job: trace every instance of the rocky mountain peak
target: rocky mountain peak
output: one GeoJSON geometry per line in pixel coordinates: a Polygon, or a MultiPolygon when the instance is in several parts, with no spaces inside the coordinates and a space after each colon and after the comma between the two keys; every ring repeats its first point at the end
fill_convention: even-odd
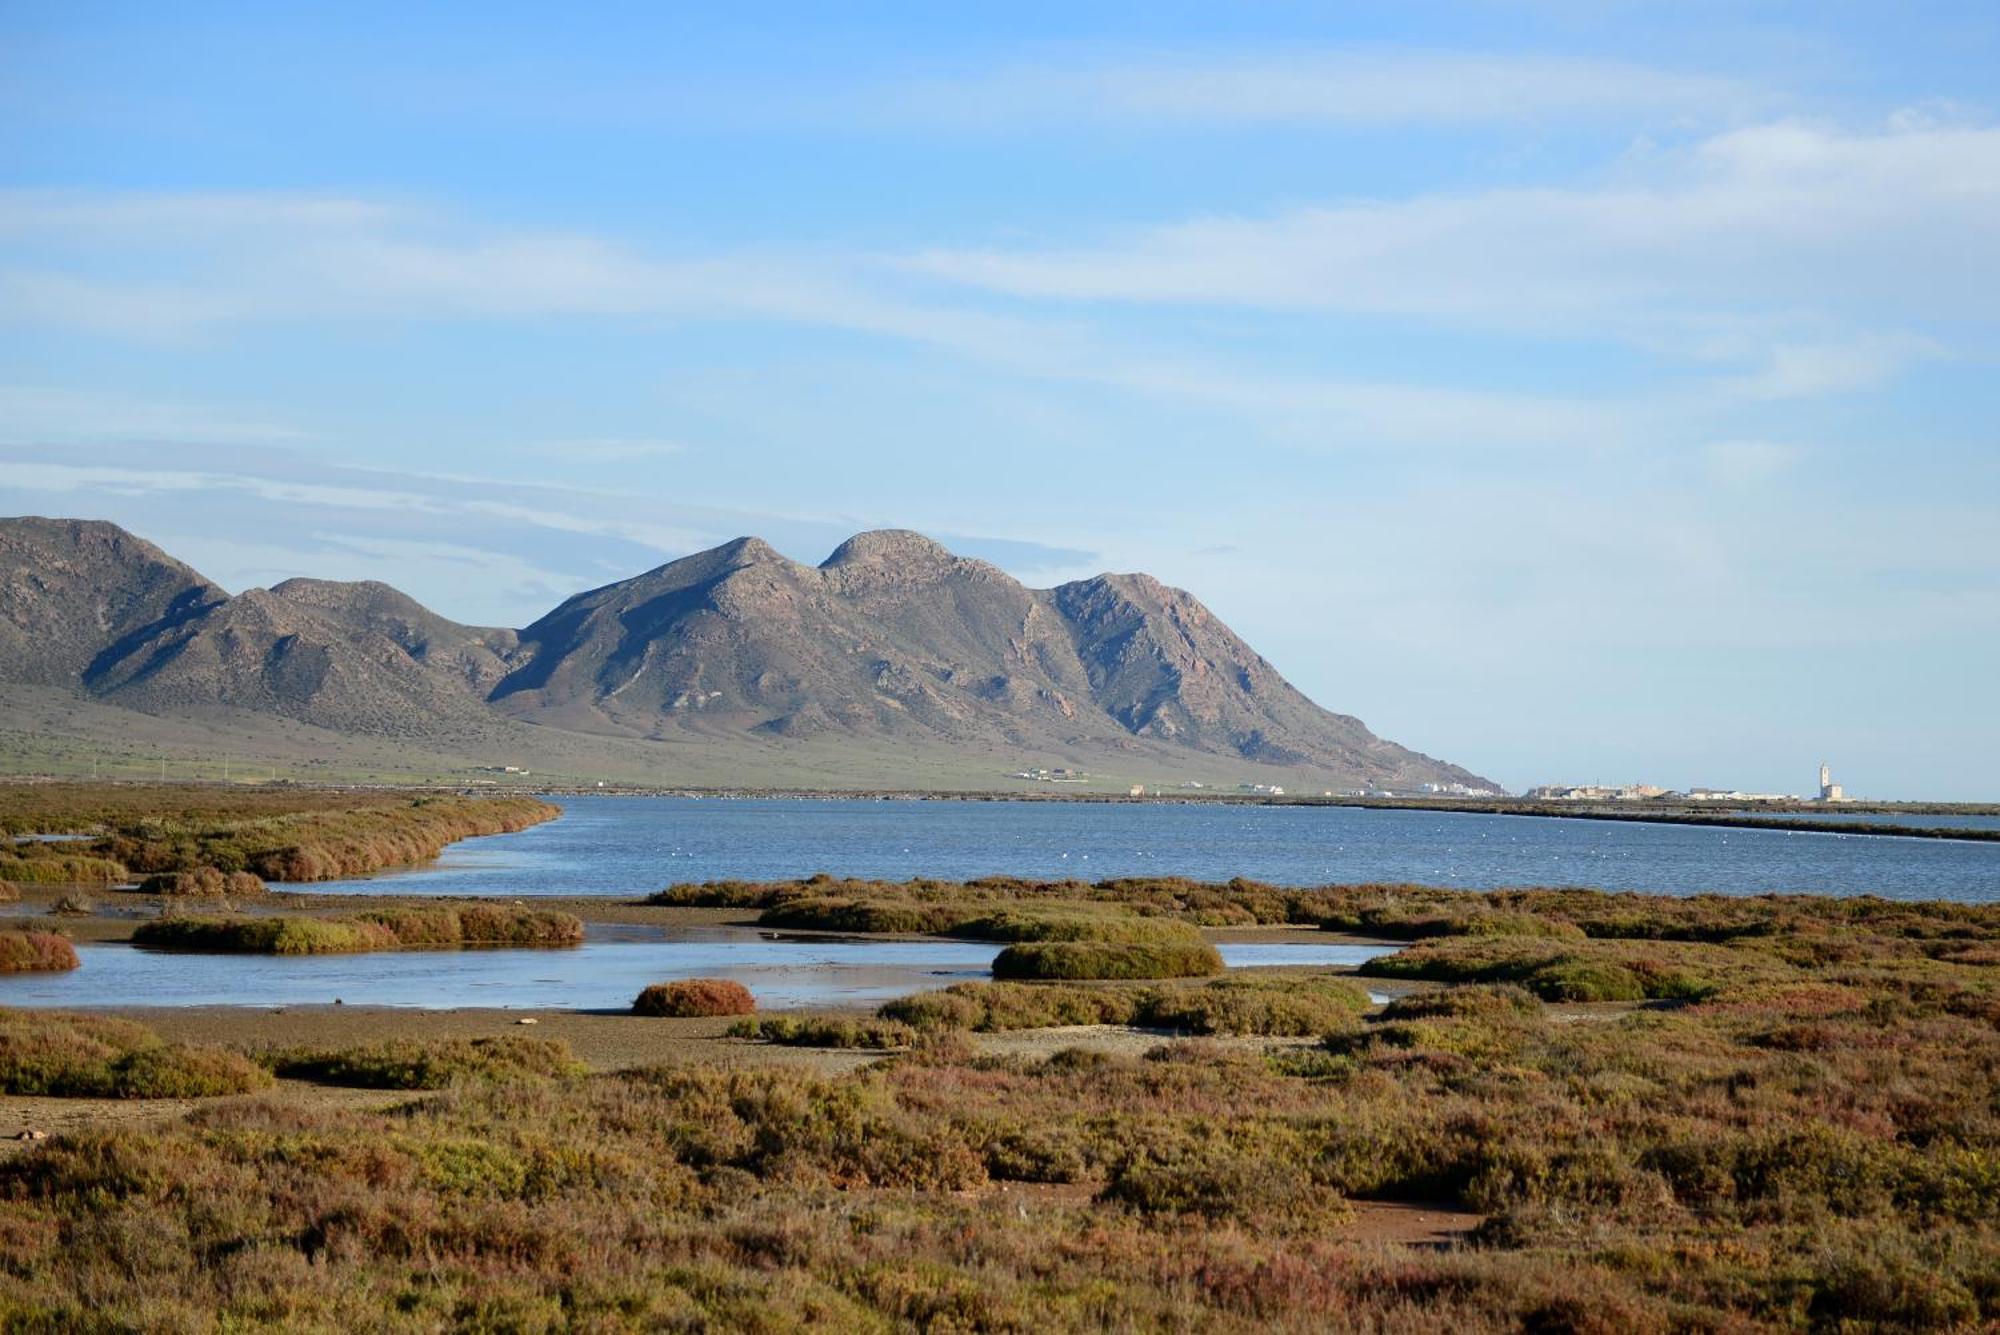
{"type": "Polygon", "coordinates": [[[938,542],[914,531],[893,529],[860,532],[841,544],[821,566],[826,570],[849,568],[874,568],[903,573],[919,573],[953,565],[960,559],[938,542]]]}

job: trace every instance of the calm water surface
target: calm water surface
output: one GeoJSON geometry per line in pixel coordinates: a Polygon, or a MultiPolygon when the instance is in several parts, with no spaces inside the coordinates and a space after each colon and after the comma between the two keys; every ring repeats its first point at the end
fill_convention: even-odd
{"type": "Polygon", "coordinates": [[[998,873],[1039,878],[1180,875],[1212,881],[1241,876],[1283,884],[1390,881],[1477,888],[1531,885],[1579,885],[1680,894],[1788,891],[1987,901],[2000,899],[2000,843],[1348,807],[1270,807],[1191,804],[647,798],[559,797],[565,816],[523,832],[460,842],[428,867],[312,888],[405,894],[632,895],[680,881],[787,878],[819,872],[900,880],[918,876],[958,879],[998,873]]]}
{"type": "MultiPolygon", "coordinates": [[[[874,941],[787,938],[744,930],[715,929],[650,940],[591,940],[576,949],[413,951],[317,957],[206,956],[109,944],[79,946],[82,968],[65,973],[0,975],[0,1007],[81,1007],[344,1004],[431,1008],[628,1009],[634,996],[649,983],[692,977],[725,977],[747,985],[764,1008],[876,1004],[891,997],[988,977],[998,946],[956,941],[874,941]]],[[[1353,966],[1393,948],[1308,942],[1229,944],[1218,947],[1231,967],[1290,965],[1353,966]]]]}

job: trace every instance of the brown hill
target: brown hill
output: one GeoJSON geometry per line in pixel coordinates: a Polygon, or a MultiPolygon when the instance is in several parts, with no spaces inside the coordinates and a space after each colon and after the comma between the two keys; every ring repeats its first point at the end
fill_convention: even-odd
{"type": "Polygon", "coordinates": [[[1315,706],[1192,596],[1143,575],[1104,575],[1041,591],[913,532],[860,533],[815,568],[746,537],[570,599],[518,634],[451,623],[386,585],[297,579],[233,597],[113,525],[10,519],[0,525],[0,678],[75,688],[117,705],[167,717],[223,708],[283,716],[337,732],[392,737],[459,737],[525,723],[570,734],[681,744],[756,742],[770,748],[891,748],[986,755],[1185,767],[1201,757],[1298,772],[1300,781],[1406,788],[1428,781],[1492,787],[1471,773],[1375,737],[1357,720],[1315,706]]]}

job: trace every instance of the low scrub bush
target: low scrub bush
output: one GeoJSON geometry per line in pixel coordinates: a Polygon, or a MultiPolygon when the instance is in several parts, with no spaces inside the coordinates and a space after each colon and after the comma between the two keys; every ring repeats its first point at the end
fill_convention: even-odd
{"type": "Polygon", "coordinates": [[[430,1041],[396,1040],[345,1049],[278,1049],[259,1056],[262,1064],[280,1076],[342,1086],[407,1090],[438,1090],[463,1081],[513,1081],[567,1078],[583,1075],[587,1069],[573,1057],[567,1044],[559,1040],[512,1036],[430,1041]]]}
{"type": "Polygon", "coordinates": [[[204,953],[240,953],[286,955],[349,953],[391,949],[399,944],[393,932],[378,924],[354,920],[295,917],[214,917],[178,916],[158,918],[138,925],[131,939],[137,945],[204,953]]]}
{"type": "Polygon", "coordinates": [[[254,873],[246,871],[225,872],[216,867],[202,867],[187,871],[154,873],[138,885],[139,892],[173,896],[215,896],[250,897],[264,894],[267,889],[265,882],[254,873]]]}
{"type": "Polygon", "coordinates": [[[516,831],[560,815],[560,807],[526,797],[338,793],[304,790],[200,795],[153,787],[114,793],[73,793],[74,801],[65,807],[60,790],[44,795],[42,827],[76,830],[108,827],[110,832],[81,845],[82,851],[119,867],[119,875],[198,871],[203,867],[252,872],[269,881],[317,881],[350,877],[433,858],[449,843],[469,837],[516,831]]]}
{"type": "Polygon", "coordinates": [[[402,948],[447,948],[463,946],[564,947],[580,944],[584,933],[581,920],[562,912],[477,904],[465,907],[386,909],[350,918],[314,918],[294,916],[166,916],[141,924],[131,937],[136,944],[209,953],[247,953],[291,955],[361,952],[402,948]]]}
{"type": "Polygon", "coordinates": [[[151,1030],[132,1022],[105,1017],[0,1010],[0,1091],[10,1094],[89,1098],[194,1098],[248,1092],[270,1086],[271,1076],[240,1054],[223,1048],[163,1043],[151,1030]]]}
{"type": "Polygon", "coordinates": [[[0,973],[65,971],[79,968],[80,960],[72,944],[67,938],[53,933],[30,931],[0,930],[0,973]]]}
{"type": "Polygon", "coordinates": [[[961,1030],[992,1032],[1021,1029],[1104,1024],[1160,1028],[1201,1035],[1315,1036],[1347,1025],[1370,1005],[1364,989],[1340,976],[1230,975],[1197,984],[1173,983],[1143,987],[1004,982],[959,984],[947,989],[895,999],[879,1007],[878,1015],[926,1032],[961,1030]]]}
{"type": "Polygon", "coordinates": [[[1028,942],[1009,946],[993,960],[993,976],[1000,979],[1101,980],[1135,980],[1206,976],[1222,973],[1224,965],[1214,946],[1200,940],[1145,944],[1091,941],[1028,942]]]}
{"type": "Polygon", "coordinates": [[[1540,1013],[1543,1004],[1533,992],[1514,984],[1477,984],[1423,991],[1391,1000],[1380,1010],[1378,1018],[1389,1021],[1444,1018],[1455,1019],[1481,1019],[1534,1016],[1540,1013]]]}
{"type": "Polygon", "coordinates": [[[650,985],[639,993],[632,1006],[634,1014],[649,1016],[688,1018],[750,1015],[756,1011],[756,1004],[751,992],[739,982],[722,979],[688,979],[650,985]]]}
{"type": "Polygon", "coordinates": [[[384,909],[360,915],[360,920],[389,929],[399,945],[411,947],[485,946],[564,947],[582,943],[586,931],[580,917],[559,911],[493,904],[468,904],[449,906],[384,909]]]}
{"type": "Polygon", "coordinates": [[[1347,979],[1331,977],[1286,977],[1224,976],[1202,986],[1148,989],[1138,1008],[1133,1023],[1201,1035],[1315,1036],[1350,1025],[1371,1004],[1365,990],[1347,979]]]}
{"type": "Polygon", "coordinates": [[[759,925],[788,929],[890,934],[946,934],[963,916],[955,906],[886,899],[809,898],[789,901],[767,908],[758,918],[759,925]]]}
{"type": "Polygon", "coordinates": [[[782,1045],[826,1048],[891,1050],[909,1047],[917,1040],[916,1030],[904,1024],[890,1020],[840,1017],[767,1016],[739,1021],[728,1029],[730,1036],[764,1041],[782,1045]]]}
{"type": "Polygon", "coordinates": [[[0,880],[0,903],[11,903],[18,902],[21,897],[21,888],[11,881],[0,880]]]}
{"type": "Polygon", "coordinates": [[[945,990],[914,994],[885,1003],[877,1014],[923,1031],[956,1030],[997,1031],[1064,1026],[1131,1023],[1141,999],[1135,989],[1069,986],[1055,984],[997,982],[956,984],[945,990]]]}
{"type": "Polygon", "coordinates": [[[1456,938],[1423,942],[1401,951],[1367,961],[1358,969],[1362,975],[1450,982],[1504,982],[1517,984],[1546,1001],[1577,1002],[1632,1001],[1647,999],[1698,1000],[1715,993],[1725,981],[1747,981],[1790,970],[1774,961],[1697,945],[1607,941],[1558,942],[1541,940],[1456,938]]]}
{"type": "Polygon", "coordinates": [[[85,885],[108,886],[128,880],[127,867],[116,861],[101,857],[65,854],[28,857],[0,856],[0,879],[21,884],[50,885],[85,885]]]}

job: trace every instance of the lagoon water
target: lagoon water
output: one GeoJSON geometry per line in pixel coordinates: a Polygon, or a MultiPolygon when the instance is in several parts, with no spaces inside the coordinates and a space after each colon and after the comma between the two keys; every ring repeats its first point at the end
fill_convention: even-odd
{"type": "MultiPolygon", "coordinates": [[[[766,1009],[871,1005],[895,996],[988,977],[998,946],[941,940],[866,941],[797,937],[739,929],[706,929],[588,940],[577,949],[406,951],[324,957],[206,956],[113,944],[80,946],[81,968],[66,973],[0,975],[0,1007],[263,1006],[331,1004],[437,1008],[628,1009],[638,990],[651,983],[689,977],[724,977],[746,984],[766,1009]]],[[[1218,948],[1230,967],[1289,965],[1353,966],[1393,948],[1313,941],[1223,945],[1218,948]]]]}
{"type": "Polygon", "coordinates": [[[716,799],[582,796],[558,798],[564,817],[518,833],[463,841],[426,867],[311,888],[335,893],[635,896],[674,882],[799,877],[817,872],[898,880],[919,876],[958,879],[994,874],[1041,878],[1178,875],[1213,881],[1239,876],[1282,884],[1413,882],[1467,888],[1569,884],[1679,894],[1791,891],[1840,895],[1870,893],[1901,899],[2000,900],[2000,842],[1992,842],[1383,809],[1202,804],[879,800],[716,799]]]}

